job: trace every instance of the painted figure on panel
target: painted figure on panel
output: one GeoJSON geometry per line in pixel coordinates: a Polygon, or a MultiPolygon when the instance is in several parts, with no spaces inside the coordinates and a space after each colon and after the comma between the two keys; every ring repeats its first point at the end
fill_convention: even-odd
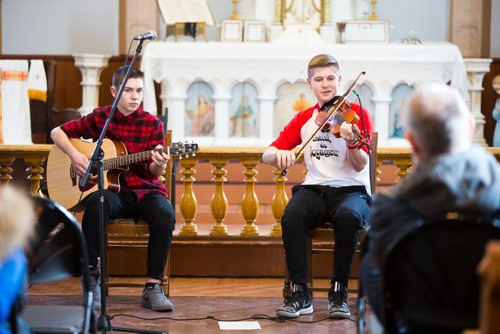
{"type": "Polygon", "coordinates": [[[252,107],[249,103],[248,96],[243,95],[241,99],[241,103],[234,114],[231,118],[231,125],[232,127],[231,132],[231,136],[235,136],[239,135],[242,137],[246,137],[253,132],[253,128],[255,128],[255,113],[252,107]]]}
{"type": "Polygon", "coordinates": [[[205,82],[195,82],[188,88],[187,93],[188,97],[185,108],[186,112],[186,119],[185,130],[187,136],[213,136],[214,134],[215,108],[212,100],[213,90],[211,86],[205,82]]]}
{"type": "Polygon", "coordinates": [[[313,104],[309,101],[315,101],[314,95],[307,87],[306,82],[297,82],[295,83],[287,83],[280,86],[277,90],[277,97],[274,109],[274,124],[273,129],[274,135],[278,135],[280,131],[298,112],[309,108],[313,104]],[[303,108],[298,108],[303,105],[303,108]]]}
{"type": "Polygon", "coordinates": [[[229,118],[229,129],[231,137],[239,137],[246,138],[258,136],[259,103],[257,98],[258,94],[257,88],[251,82],[243,82],[234,86],[231,92],[232,98],[230,102],[230,108],[231,114],[229,118]]]}
{"type": "Polygon", "coordinates": [[[213,133],[214,123],[214,108],[210,103],[206,101],[203,95],[199,95],[198,98],[198,103],[196,111],[194,117],[192,125],[192,136],[208,136],[213,133]]]}
{"type": "Polygon", "coordinates": [[[492,112],[492,116],[495,121],[495,124],[493,138],[493,142],[492,146],[499,147],[500,147],[500,75],[497,75],[493,80],[492,85],[496,92],[498,96],[497,97],[495,105],[492,112]]]}

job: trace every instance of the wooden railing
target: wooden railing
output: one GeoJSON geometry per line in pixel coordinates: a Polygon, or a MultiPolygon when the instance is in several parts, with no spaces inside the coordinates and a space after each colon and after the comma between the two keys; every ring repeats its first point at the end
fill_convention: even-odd
{"type": "MultiPolygon", "coordinates": [[[[195,167],[202,161],[211,165],[211,190],[213,194],[209,203],[211,213],[214,223],[211,227],[209,235],[213,237],[221,237],[228,236],[228,229],[225,221],[229,206],[224,187],[228,175],[225,167],[230,162],[236,161],[242,165],[244,178],[241,183],[245,190],[240,206],[244,222],[239,236],[246,237],[261,236],[256,221],[258,220],[260,204],[256,192],[258,168],[264,148],[220,148],[201,148],[194,157],[190,157],[179,160],[180,170],[180,181],[183,185],[176,191],[182,191],[179,195],[180,200],[178,204],[182,220],[178,235],[187,237],[199,235],[196,220],[199,206],[195,190],[197,172],[195,167]]],[[[0,145],[0,184],[7,184],[12,180],[14,172],[13,165],[15,159],[23,159],[26,165],[27,178],[32,193],[36,193],[44,177],[44,168],[45,162],[52,145],[0,145]]],[[[405,176],[412,165],[411,152],[409,148],[378,148],[377,159],[377,178],[381,178],[382,165],[391,164],[396,167],[396,181],[405,176]]],[[[280,170],[274,168],[274,195],[270,204],[275,221],[268,235],[277,237],[281,235],[281,227],[280,222],[288,198],[286,190],[287,178],[280,176],[280,170]]],[[[497,158],[500,162],[500,148],[487,148],[497,158]]]]}

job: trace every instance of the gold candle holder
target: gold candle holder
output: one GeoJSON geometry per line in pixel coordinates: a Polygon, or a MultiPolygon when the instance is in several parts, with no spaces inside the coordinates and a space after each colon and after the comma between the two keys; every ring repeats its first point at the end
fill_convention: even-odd
{"type": "Polygon", "coordinates": [[[233,12],[230,19],[233,20],[239,20],[238,11],[237,13],[238,0],[232,0],[233,6],[233,12]]]}
{"type": "Polygon", "coordinates": [[[371,20],[376,21],[378,18],[376,13],[376,9],[375,9],[377,1],[376,0],[372,0],[371,2],[372,6],[372,12],[370,18],[369,16],[369,20],[371,20]]]}

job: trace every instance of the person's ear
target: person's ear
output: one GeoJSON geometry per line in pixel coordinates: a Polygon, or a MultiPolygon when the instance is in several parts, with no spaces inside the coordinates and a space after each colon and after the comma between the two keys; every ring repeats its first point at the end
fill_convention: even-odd
{"type": "Polygon", "coordinates": [[[409,131],[405,130],[404,132],[404,136],[406,140],[410,143],[413,153],[415,159],[420,160],[422,153],[421,148],[418,142],[413,134],[409,131]]]}
{"type": "Polygon", "coordinates": [[[113,99],[116,95],[117,91],[116,87],[112,86],[111,85],[110,90],[111,94],[113,97],[113,99]]]}

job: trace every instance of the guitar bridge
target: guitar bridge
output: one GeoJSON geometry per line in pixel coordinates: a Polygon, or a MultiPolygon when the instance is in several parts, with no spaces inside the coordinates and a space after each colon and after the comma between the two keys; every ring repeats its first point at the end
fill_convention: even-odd
{"type": "Polygon", "coordinates": [[[72,186],[76,186],[76,172],[73,166],[71,164],[70,169],[70,178],[72,181],[72,186]]]}

